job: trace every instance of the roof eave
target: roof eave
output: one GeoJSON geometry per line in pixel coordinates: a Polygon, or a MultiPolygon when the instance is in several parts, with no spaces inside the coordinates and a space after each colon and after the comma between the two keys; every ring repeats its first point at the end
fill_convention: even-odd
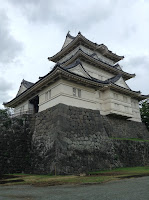
{"type": "Polygon", "coordinates": [[[28,99],[38,94],[38,92],[49,85],[49,81],[50,79],[50,83],[54,81],[53,79],[58,79],[62,78],[62,75],[65,75],[66,78],[67,76],[69,80],[76,80],[76,81],[84,83],[85,85],[89,85],[95,87],[101,87],[104,85],[101,83],[99,83],[89,79],[76,74],[72,72],[66,70],[61,67],[57,67],[53,72],[48,74],[43,78],[41,79],[33,85],[33,86],[26,90],[18,96],[13,99],[11,101],[2,104],[6,107],[15,107],[22,102],[23,102],[28,99]]]}
{"type": "Polygon", "coordinates": [[[137,99],[140,101],[146,99],[145,95],[141,95],[140,91],[133,91],[126,88],[124,88],[113,83],[110,83],[110,84],[104,87],[103,87],[102,91],[103,90],[111,89],[116,90],[125,94],[128,94],[137,99]]]}
{"type": "Polygon", "coordinates": [[[130,74],[121,70],[118,69],[111,66],[108,66],[108,64],[101,62],[103,61],[98,60],[93,57],[92,57],[85,53],[81,50],[78,50],[71,58],[66,61],[67,62],[62,63],[62,66],[66,66],[68,65],[75,60],[80,56],[85,56],[83,57],[90,59],[88,60],[92,60],[92,61],[97,63],[97,62],[101,64],[102,64],[102,66],[106,67],[107,71],[115,72],[115,74],[120,74],[118,73],[122,74],[122,75],[125,80],[129,80],[131,78],[135,77],[135,74],[130,74]]]}
{"type": "MultiPolygon", "coordinates": [[[[77,35],[67,46],[62,49],[57,53],[53,56],[52,57],[48,57],[48,60],[55,62],[58,62],[59,61],[61,57],[65,56],[65,53],[66,55],[69,50],[70,52],[70,50],[73,46],[76,43],[80,40],[84,41],[84,43],[85,41],[87,45],[88,44],[92,49],[97,50],[102,54],[102,53],[100,49],[100,48],[97,47],[101,46],[99,47],[104,46],[106,45],[100,44],[102,45],[97,45],[97,44],[92,42],[86,38],[85,38],[81,33],[77,35]]],[[[115,63],[123,59],[124,57],[125,56],[120,56],[108,50],[107,51],[105,54],[103,54],[105,57],[111,57],[109,58],[115,62],[115,63]]]]}

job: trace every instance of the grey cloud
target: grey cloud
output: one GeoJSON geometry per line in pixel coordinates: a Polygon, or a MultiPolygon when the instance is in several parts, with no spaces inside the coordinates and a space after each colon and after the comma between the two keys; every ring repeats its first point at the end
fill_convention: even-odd
{"type": "Polygon", "coordinates": [[[0,10],[0,49],[1,47],[0,54],[0,66],[3,66],[3,64],[9,63],[13,61],[15,57],[19,54],[22,49],[22,44],[20,42],[16,41],[14,37],[10,34],[9,25],[9,19],[8,19],[6,14],[5,14],[4,10],[0,10]]]}
{"type": "Polygon", "coordinates": [[[148,70],[148,74],[149,72],[149,56],[147,55],[142,55],[138,56],[132,57],[129,56],[128,58],[126,57],[124,62],[123,63],[128,70],[134,70],[134,71],[138,70],[145,71],[143,70],[148,70]]]}
{"type": "Polygon", "coordinates": [[[149,57],[146,55],[142,55],[134,57],[132,55],[131,59],[130,57],[124,61],[123,62],[123,70],[128,72],[131,73],[135,73],[136,75],[137,76],[129,81],[128,81],[132,87],[132,89],[136,90],[140,90],[140,88],[143,88],[141,92],[145,94],[149,94],[149,57]]]}
{"type": "MultiPolygon", "coordinates": [[[[117,1],[115,0],[99,1],[95,0],[89,1],[82,0],[84,1],[63,0],[64,1],[56,0],[58,1],[52,0],[44,0],[44,4],[42,0],[14,0],[12,5],[18,6],[22,10],[24,15],[29,19],[27,20],[34,22],[47,23],[58,24],[64,27],[64,28],[69,27],[69,29],[74,28],[81,28],[81,30],[86,28],[87,29],[97,22],[99,22],[108,18],[112,14],[113,10],[112,8],[111,10],[112,5],[117,1]]],[[[8,0],[9,3],[12,3],[12,0],[8,0]]]]}
{"type": "Polygon", "coordinates": [[[2,106],[3,102],[9,101],[8,100],[12,97],[8,94],[9,90],[13,89],[12,88],[12,84],[11,83],[6,81],[4,78],[0,77],[0,109],[2,106]]]}

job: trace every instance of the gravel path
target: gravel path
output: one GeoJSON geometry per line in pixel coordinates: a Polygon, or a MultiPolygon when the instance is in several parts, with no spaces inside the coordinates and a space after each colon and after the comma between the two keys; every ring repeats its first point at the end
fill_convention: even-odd
{"type": "Polygon", "coordinates": [[[141,178],[135,178],[116,181],[111,182],[103,184],[94,185],[74,186],[60,186],[40,187],[36,187],[28,185],[8,186],[0,186],[0,200],[101,200],[149,200],[149,177],[143,177],[141,178]]]}

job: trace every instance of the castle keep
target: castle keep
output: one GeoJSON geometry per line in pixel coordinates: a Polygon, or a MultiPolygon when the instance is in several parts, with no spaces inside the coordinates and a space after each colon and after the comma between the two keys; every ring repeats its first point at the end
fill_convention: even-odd
{"type": "Polygon", "coordinates": [[[145,140],[149,139],[149,133],[144,125],[141,121],[139,109],[139,101],[144,99],[148,96],[143,95],[139,92],[131,90],[125,81],[132,78],[136,75],[124,72],[118,62],[125,57],[116,54],[111,51],[103,44],[99,45],[90,41],[79,32],[77,36],[73,37],[68,33],[62,48],[58,53],[48,59],[56,63],[53,69],[46,75],[42,77],[34,84],[23,79],[16,97],[9,102],[5,103],[5,106],[14,108],[16,116],[22,115],[21,119],[13,118],[5,127],[6,123],[1,123],[0,128],[1,147],[0,152],[0,158],[2,161],[0,167],[5,173],[20,172],[47,174],[56,172],[59,174],[69,174],[86,172],[91,170],[108,169],[119,167],[136,166],[143,166],[149,164],[149,143],[145,140]],[[140,139],[140,141],[128,140],[133,138],[140,139]]]}
{"type": "Polygon", "coordinates": [[[146,96],[136,91],[132,91],[129,87],[126,82],[128,79],[132,78],[136,75],[124,72],[118,62],[125,57],[116,54],[111,51],[103,44],[99,45],[90,41],[79,32],[77,36],[73,37],[68,33],[62,48],[58,53],[48,59],[56,63],[52,70],[48,74],[43,77],[40,77],[38,81],[34,84],[30,82],[23,80],[20,86],[20,88],[15,98],[9,102],[4,104],[6,106],[15,108],[15,114],[26,113],[30,112],[37,113],[52,107],[61,103],[72,106],[100,111],[101,115],[116,116],[134,121],[141,121],[138,102],[146,98],[146,96]]]}

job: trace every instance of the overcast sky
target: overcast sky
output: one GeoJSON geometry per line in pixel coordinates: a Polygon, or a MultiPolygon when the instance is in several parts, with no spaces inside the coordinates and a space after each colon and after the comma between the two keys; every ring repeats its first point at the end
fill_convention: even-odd
{"type": "Polygon", "coordinates": [[[81,0],[77,1],[69,0],[0,0],[0,83],[0,107],[2,107],[2,103],[10,100],[15,97],[20,86],[20,82],[24,79],[32,82],[36,82],[40,76],[47,74],[51,69],[54,63],[48,61],[47,57],[51,56],[58,52],[61,48],[68,30],[74,37],[80,31],[85,37],[98,44],[103,43],[111,50],[119,55],[125,55],[125,59],[119,63],[123,66],[123,70],[131,73],[135,73],[136,77],[131,80],[127,81],[128,85],[134,90],[138,91],[139,90],[144,94],[149,94],[149,0],[81,0]]]}

